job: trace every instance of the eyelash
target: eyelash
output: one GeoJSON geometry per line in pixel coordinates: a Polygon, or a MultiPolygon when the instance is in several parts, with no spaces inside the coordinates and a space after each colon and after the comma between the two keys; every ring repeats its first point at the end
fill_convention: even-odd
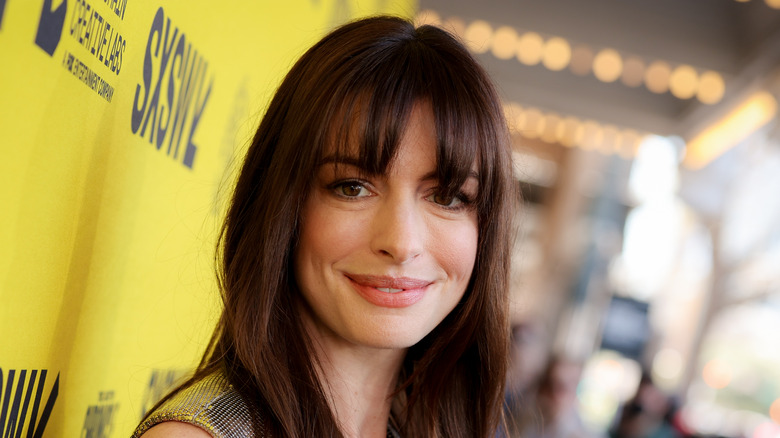
{"type": "Polygon", "coordinates": [[[466,210],[473,208],[473,200],[461,191],[450,195],[452,199],[456,199],[460,202],[453,206],[437,203],[433,198],[439,196],[443,194],[435,192],[425,198],[429,199],[438,206],[449,211],[456,212],[466,210]]]}
{"type": "Polygon", "coordinates": [[[339,190],[347,186],[360,186],[364,190],[371,192],[367,187],[369,184],[363,181],[354,179],[344,180],[337,181],[327,186],[328,190],[334,193],[335,195],[345,199],[351,200],[363,197],[365,196],[351,196],[347,195],[339,190]]]}
{"type": "MultiPolygon", "coordinates": [[[[459,202],[454,206],[447,205],[436,202],[433,198],[437,196],[441,196],[441,193],[433,192],[425,198],[438,206],[449,211],[455,212],[473,208],[474,200],[461,191],[451,195],[451,198],[459,200],[459,202]]],[[[367,196],[350,196],[345,194],[341,191],[344,187],[351,186],[360,186],[362,190],[365,190],[371,192],[367,187],[369,184],[365,181],[353,179],[341,180],[328,185],[327,189],[339,197],[348,200],[355,200],[367,196]]]]}

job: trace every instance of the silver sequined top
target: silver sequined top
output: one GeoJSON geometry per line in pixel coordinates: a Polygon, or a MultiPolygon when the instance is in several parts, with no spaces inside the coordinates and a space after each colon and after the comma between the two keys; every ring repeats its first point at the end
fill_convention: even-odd
{"type": "MultiPolygon", "coordinates": [[[[262,418],[258,413],[257,408],[246,403],[221,372],[211,375],[184,389],[172,397],[157,409],[144,421],[137,428],[131,438],[138,438],[153,426],[166,421],[179,421],[195,425],[207,431],[215,438],[259,438],[268,436],[262,423],[260,424],[261,436],[254,435],[251,417],[262,418]]],[[[389,423],[387,433],[387,438],[400,438],[398,432],[389,423]]]]}
{"type": "MultiPolygon", "coordinates": [[[[150,415],[135,431],[131,438],[139,438],[142,434],[155,425],[167,421],[178,421],[195,425],[207,431],[215,438],[248,438],[257,437],[254,433],[251,419],[253,413],[257,413],[256,408],[246,403],[222,373],[215,373],[186,388],[168,400],[150,415]]],[[[260,437],[267,436],[263,432],[260,437]]]]}

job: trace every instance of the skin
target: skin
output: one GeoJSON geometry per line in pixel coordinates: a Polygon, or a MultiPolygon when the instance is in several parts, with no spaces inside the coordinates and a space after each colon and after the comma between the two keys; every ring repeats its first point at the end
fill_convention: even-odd
{"type": "Polygon", "coordinates": [[[478,234],[476,210],[465,199],[475,197],[478,190],[477,178],[469,178],[461,189],[463,198],[445,198],[438,193],[435,152],[436,136],[432,112],[427,104],[415,106],[398,152],[386,175],[366,175],[346,160],[326,158],[315,177],[314,187],[303,208],[301,235],[295,258],[296,277],[305,302],[303,310],[304,321],[317,349],[322,382],[327,382],[331,405],[347,437],[385,437],[391,402],[389,395],[394,387],[406,349],[431,332],[456,305],[464,294],[474,266],[478,234]],[[394,307],[395,303],[375,303],[365,297],[361,290],[392,286],[396,289],[409,287],[414,298],[412,304],[394,307]]]}
{"type": "MultiPolygon", "coordinates": [[[[385,175],[367,175],[351,163],[350,157],[327,156],[316,172],[312,190],[302,208],[300,237],[294,259],[295,276],[303,297],[300,309],[303,322],[314,346],[320,378],[330,405],[346,437],[385,437],[392,402],[391,398],[406,350],[434,329],[459,302],[470,280],[476,256],[478,228],[476,211],[468,200],[476,197],[479,188],[476,177],[468,178],[458,196],[448,198],[440,195],[436,178],[436,135],[432,111],[428,104],[417,104],[414,109],[395,158],[385,175]],[[403,289],[391,297],[379,288],[403,289]]],[[[160,425],[151,429],[143,438],[169,436],[202,437],[202,429],[182,423],[162,423],[170,434],[154,435],[160,425]]]]}

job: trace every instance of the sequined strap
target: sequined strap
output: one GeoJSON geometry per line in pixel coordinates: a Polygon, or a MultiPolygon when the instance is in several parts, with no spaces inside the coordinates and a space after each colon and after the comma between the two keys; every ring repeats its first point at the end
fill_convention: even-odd
{"type": "Polygon", "coordinates": [[[131,438],[138,438],[151,427],[165,421],[178,421],[188,423],[199,427],[210,433],[214,438],[250,438],[255,437],[252,421],[253,408],[248,405],[235,390],[222,373],[215,373],[186,388],[171,398],[151,414],[135,431],[131,438]]]}

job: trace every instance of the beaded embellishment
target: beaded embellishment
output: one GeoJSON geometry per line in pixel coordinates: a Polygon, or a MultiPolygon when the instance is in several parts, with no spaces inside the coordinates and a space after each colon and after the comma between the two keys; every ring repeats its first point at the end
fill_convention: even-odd
{"type": "Polygon", "coordinates": [[[255,437],[251,420],[253,409],[241,397],[222,373],[215,373],[184,389],[167,401],[150,415],[135,431],[131,438],[138,438],[151,427],[165,421],[178,421],[188,423],[202,428],[217,438],[248,438],[255,437]]]}

